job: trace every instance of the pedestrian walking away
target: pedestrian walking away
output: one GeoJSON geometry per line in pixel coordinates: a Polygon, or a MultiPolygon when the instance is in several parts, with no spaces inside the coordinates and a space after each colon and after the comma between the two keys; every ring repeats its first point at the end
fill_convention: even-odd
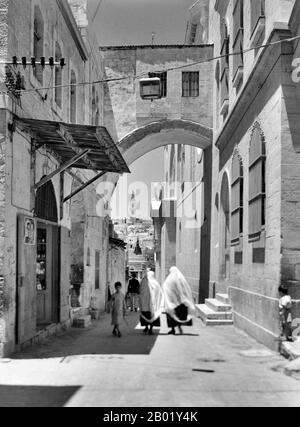
{"type": "Polygon", "coordinates": [[[153,271],[148,271],[141,282],[139,303],[140,301],[140,313],[141,311],[140,319],[142,327],[144,327],[144,334],[152,335],[154,327],[161,327],[160,317],[162,313],[163,305],[163,294],[162,289],[160,285],[155,278],[155,275],[153,271]]]}
{"type": "Polygon", "coordinates": [[[132,273],[132,277],[130,281],[129,282],[128,288],[128,292],[130,296],[131,306],[131,312],[135,311],[136,313],[138,310],[138,299],[140,291],[140,285],[139,281],[138,281],[135,273],[132,273]]]}
{"type": "Polygon", "coordinates": [[[112,318],[112,324],[114,327],[113,331],[113,335],[120,338],[122,337],[122,335],[120,331],[120,325],[121,321],[125,318],[126,314],[126,310],[125,297],[124,293],[122,291],[122,285],[119,281],[115,285],[116,292],[113,294],[111,302],[112,318]]]}
{"type": "Polygon", "coordinates": [[[191,289],[183,274],[175,267],[171,267],[170,273],[165,282],[163,288],[168,327],[171,328],[169,334],[176,335],[176,327],[178,327],[181,334],[183,334],[182,326],[193,326],[193,317],[195,317],[197,310],[193,298],[191,289]]]}

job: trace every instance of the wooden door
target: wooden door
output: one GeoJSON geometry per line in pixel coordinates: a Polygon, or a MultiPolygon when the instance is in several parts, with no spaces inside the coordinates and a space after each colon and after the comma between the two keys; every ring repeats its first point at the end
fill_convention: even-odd
{"type": "Polygon", "coordinates": [[[37,324],[40,326],[59,322],[59,304],[60,306],[59,295],[60,262],[59,249],[59,230],[58,226],[48,224],[39,222],[37,232],[37,257],[36,261],[37,269],[36,279],[37,293],[37,324]]]}

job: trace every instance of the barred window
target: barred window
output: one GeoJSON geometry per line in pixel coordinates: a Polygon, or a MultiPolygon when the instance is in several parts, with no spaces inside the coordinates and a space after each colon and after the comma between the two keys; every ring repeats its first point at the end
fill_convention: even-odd
{"type": "Polygon", "coordinates": [[[232,246],[236,245],[240,243],[240,238],[243,233],[244,204],[243,202],[244,190],[244,177],[242,161],[237,151],[235,152],[232,163],[232,181],[231,202],[232,210],[231,215],[232,219],[231,232],[231,242],[232,246]]]}
{"type": "Polygon", "coordinates": [[[249,177],[249,240],[258,240],[266,223],[265,205],[266,195],[266,153],[265,142],[259,125],[256,125],[253,132],[250,145],[250,154],[249,177]]]}
{"type": "Polygon", "coordinates": [[[182,96],[185,97],[199,97],[199,72],[183,72],[182,75],[182,96]]]}
{"type": "Polygon", "coordinates": [[[160,72],[158,73],[149,73],[149,77],[152,78],[160,78],[161,82],[161,94],[162,98],[166,98],[167,96],[167,72],[160,72]]]}

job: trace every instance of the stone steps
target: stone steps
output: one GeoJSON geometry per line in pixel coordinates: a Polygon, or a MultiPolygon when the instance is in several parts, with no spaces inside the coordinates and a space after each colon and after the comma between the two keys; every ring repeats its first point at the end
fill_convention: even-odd
{"type": "Polygon", "coordinates": [[[203,322],[207,326],[225,326],[234,324],[233,317],[232,307],[230,304],[229,296],[224,294],[217,294],[216,299],[206,299],[205,304],[199,305],[197,307],[199,313],[199,317],[203,322]]]}
{"type": "Polygon", "coordinates": [[[233,326],[234,324],[233,320],[207,320],[205,323],[205,325],[209,327],[220,326],[233,326]]]}
{"type": "Polygon", "coordinates": [[[206,305],[212,310],[218,312],[228,312],[232,311],[232,309],[231,305],[225,304],[224,303],[219,301],[216,299],[207,299],[205,302],[206,305]]]}
{"type": "Polygon", "coordinates": [[[224,311],[225,312],[216,311],[212,310],[209,306],[205,305],[200,305],[198,306],[199,316],[203,321],[210,320],[230,320],[232,321],[233,316],[232,312],[224,311]]]}
{"type": "Polygon", "coordinates": [[[216,299],[220,302],[224,304],[230,305],[230,300],[228,294],[222,294],[220,293],[216,295],[216,299]]]}

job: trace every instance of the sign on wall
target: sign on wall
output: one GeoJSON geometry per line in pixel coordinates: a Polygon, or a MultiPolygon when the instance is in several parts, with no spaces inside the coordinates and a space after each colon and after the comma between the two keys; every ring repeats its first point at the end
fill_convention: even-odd
{"type": "Polygon", "coordinates": [[[24,244],[27,245],[32,246],[36,244],[36,223],[35,219],[28,217],[26,217],[24,223],[25,228],[24,233],[24,244]]]}

